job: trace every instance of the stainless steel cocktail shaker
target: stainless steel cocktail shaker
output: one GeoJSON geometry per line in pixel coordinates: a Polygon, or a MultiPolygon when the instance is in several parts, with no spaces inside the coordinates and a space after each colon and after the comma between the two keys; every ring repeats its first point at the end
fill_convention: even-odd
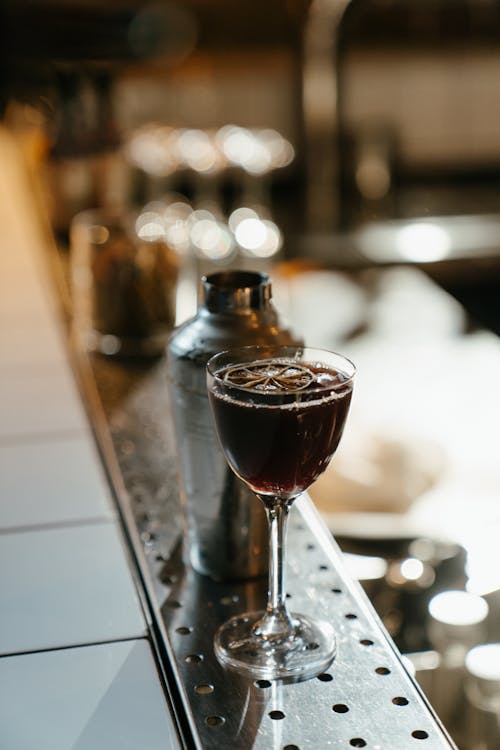
{"type": "Polygon", "coordinates": [[[180,487],[187,523],[187,541],[190,561],[195,570],[218,580],[244,579],[266,574],[268,565],[268,530],[263,506],[229,468],[219,446],[213,426],[207,396],[205,366],[211,356],[221,350],[244,345],[299,343],[280,321],[271,300],[272,291],[268,275],[260,273],[243,271],[226,271],[212,274],[202,279],[198,312],[196,316],[178,328],[170,338],[167,357],[169,386],[176,435],[180,474],[180,487]]]}

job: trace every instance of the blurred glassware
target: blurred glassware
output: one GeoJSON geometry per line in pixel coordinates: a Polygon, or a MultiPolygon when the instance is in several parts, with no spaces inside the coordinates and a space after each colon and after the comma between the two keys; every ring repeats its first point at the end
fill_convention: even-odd
{"type": "Polygon", "coordinates": [[[175,299],[179,265],[178,255],[166,239],[165,227],[158,214],[148,209],[136,216],[131,213],[107,213],[96,209],[82,212],[74,217],[71,226],[71,276],[74,311],[74,331],[82,337],[85,348],[108,355],[133,356],[156,356],[162,354],[175,319],[175,299]]]}
{"type": "Polygon", "coordinates": [[[149,122],[142,125],[129,134],[126,144],[127,154],[131,161],[145,171],[155,174],[165,174],[176,168],[185,168],[207,173],[216,171],[229,166],[240,168],[251,174],[259,175],[290,165],[296,155],[293,146],[282,134],[272,128],[252,129],[230,124],[223,126],[217,130],[194,128],[176,128],[165,123],[149,122]]]}
{"type": "Polygon", "coordinates": [[[230,124],[220,128],[215,135],[216,142],[230,164],[236,166],[253,175],[262,175],[275,169],[287,166],[293,161],[295,153],[292,144],[279,133],[272,129],[251,129],[230,124]]]}
{"type": "Polygon", "coordinates": [[[289,166],[296,155],[292,144],[279,133],[272,129],[251,129],[230,124],[220,128],[215,135],[216,142],[230,165],[240,169],[242,194],[241,200],[244,205],[262,204],[271,207],[268,177],[274,170],[289,166]]]}
{"type": "Polygon", "coordinates": [[[477,645],[468,652],[465,659],[466,673],[465,681],[466,707],[466,719],[464,737],[467,744],[467,750],[496,750],[500,745],[500,643],[490,643],[477,645]]]}
{"type": "Polygon", "coordinates": [[[137,167],[146,173],[158,177],[165,177],[171,174],[178,168],[179,164],[175,148],[175,130],[167,125],[156,123],[147,123],[130,134],[125,144],[125,153],[131,164],[137,167]]]}
{"type": "Polygon", "coordinates": [[[215,174],[227,165],[227,161],[222,153],[217,147],[214,137],[213,131],[207,131],[199,129],[189,128],[176,130],[175,139],[175,148],[180,164],[186,168],[205,174],[215,174]]]}
{"type": "Polygon", "coordinates": [[[228,224],[241,251],[246,257],[263,258],[275,257],[283,245],[283,236],[278,226],[265,215],[265,210],[242,206],[234,210],[229,217],[228,224]]]}
{"type": "Polygon", "coordinates": [[[175,148],[175,130],[170,125],[154,122],[148,122],[135,129],[124,138],[123,154],[126,160],[133,170],[133,185],[132,189],[134,200],[138,203],[159,199],[162,194],[171,189],[171,178],[180,167],[175,148]]]}
{"type": "Polygon", "coordinates": [[[204,209],[198,209],[192,212],[187,221],[191,246],[198,257],[225,264],[234,257],[236,249],[233,239],[227,225],[220,215],[216,207],[211,206],[212,210],[204,209]]]}
{"type": "Polygon", "coordinates": [[[296,156],[292,144],[278,132],[272,128],[251,129],[233,125],[225,125],[216,130],[208,128],[175,128],[167,124],[151,122],[142,125],[130,133],[125,141],[124,154],[129,164],[136,168],[134,196],[137,202],[160,200],[166,191],[180,188],[191,196],[191,201],[197,210],[209,210],[215,216],[193,217],[191,243],[197,256],[218,262],[227,262],[239,248],[243,257],[265,259],[277,255],[284,241],[280,229],[271,219],[272,202],[268,177],[273,171],[288,166],[296,156]],[[227,198],[223,191],[229,185],[231,193],[236,179],[239,207],[232,211],[229,232],[222,215],[227,198]],[[206,222],[200,226],[198,220],[206,222]]]}
{"type": "Polygon", "coordinates": [[[463,723],[465,699],[464,686],[466,655],[470,649],[483,641],[486,635],[488,611],[488,604],[482,597],[460,590],[449,590],[437,594],[428,603],[428,633],[431,644],[441,657],[439,666],[432,675],[429,697],[437,713],[456,741],[462,746],[461,742],[464,731],[463,723]]]}

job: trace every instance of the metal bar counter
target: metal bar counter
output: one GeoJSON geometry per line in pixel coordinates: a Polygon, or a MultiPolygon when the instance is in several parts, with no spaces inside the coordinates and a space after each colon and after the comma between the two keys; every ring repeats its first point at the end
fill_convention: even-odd
{"type": "Polygon", "coordinates": [[[214,655],[212,643],[216,629],[228,616],[264,605],[266,579],[238,584],[218,583],[199,575],[183,563],[183,522],[177,487],[175,446],[170,417],[164,360],[148,365],[128,364],[82,353],[74,342],[76,370],[110,480],[114,489],[151,618],[151,635],[165,679],[165,683],[178,716],[186,747],[227,749],[294,750],[364,747],[373,750],[438,750],[455,747],[408,673],[361,587],[347,576],[340,551],[307,496],[300,499],[292,510],[288,532],[287,591],[292,611],[317,614],[334,624],[339,651],[330,669],[316,678],[292,684],[249,679],[221,667],[214,655]]]}

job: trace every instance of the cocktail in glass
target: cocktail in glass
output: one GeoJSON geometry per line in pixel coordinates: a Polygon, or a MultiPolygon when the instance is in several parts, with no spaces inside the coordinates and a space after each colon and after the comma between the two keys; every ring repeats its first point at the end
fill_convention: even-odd
{"type": "Polygon", "coordinates": [[[331,625],[288,611],[285,600],[284,575],[284,548],[287,516],[293,501],[313,483],[326,468],[340,441],[350,404],[355,369],[352,363],[341,355],[324,350],[292,346],[243,347],[219,353],[210,359],[207,366],[207,386],[216,429],[222,449],[232,470],[251,488],[264,504],[269,522],[270,555],[268,601],[264,612],[238,614],[219,628],[215,641],[216,654],[223,664],[256,677],[304,679],[325,670],[335,656],[335,636],[331,625]]]}

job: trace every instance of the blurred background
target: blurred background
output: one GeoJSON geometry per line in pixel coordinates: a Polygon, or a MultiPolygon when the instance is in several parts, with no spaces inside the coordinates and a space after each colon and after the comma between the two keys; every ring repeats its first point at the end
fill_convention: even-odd
{"type": "MultiPolygon", "coordinates": [[[[40,137],[33,148],[43,164],[50,189],[46,193],[51,222],[59,238],[66,239],[72,217],[83,208],[137,206],[160,199],[173,204],[178,194],[193,209],[204,208],[225,222],[236,208],[251,208],[256,214],[235,216],[233,225],[243,218],[258,219],[272,224],[246,223],[239,231],[238,248],[255,259],[279,255],[286,237],[286,255],[352,266],[366,261],[430,263],[426,268],[481,321],[498,331],[499,321],[496,254],[500,103],[497,83],[499,10],[495,0],[442,0],[416,3],[393,0],[334,0],[239,4],[237,9],[227,2],[108,2],[53,2],[4,0],[2,7],[2,73],[0,103],[5,121],[40,137]],[[385,221],[383,234],[370,224],[385,221]]],[[[201,260],[228,262],[235,245],[233,228],[228,236],[212,232],[212,248],[197,248],[201,260]]]]}
{"type": "MultiPolygon", "coordinates": [[[[492,750],[500,744],[500,636],[499,495],[500,395],[500,0],[286,0],[241,2],[190,0],[156,2],[5,0],[0,10],[0,108],[4,127],[15,136],[34,178],[34,192],[68,281],[70,313],[92,346],[85,296],[89,290],[89,253],[105,251],[100,292],[102,323],[113,317],[109,300],[117,278],[105,270],[125,257],[139,268],[142,246],[154,247],[162,262],[153,273],[143,271],[141,291],[147,338],[149,315],[168,332],[195,312],[199,277],[209,270],[242,267],[271,273],[276,304],[309,344],[343,349],[357,363],[359,376],[353,414],[338,456],[311,494],[388,629],[447,727],[465,750],[492,750]]],[[[120,335],[99,343],[102,355],[120,355],[120,335]]],[[[121,297],[121,324],[130,325],[130,298],[121,297]]]]}

